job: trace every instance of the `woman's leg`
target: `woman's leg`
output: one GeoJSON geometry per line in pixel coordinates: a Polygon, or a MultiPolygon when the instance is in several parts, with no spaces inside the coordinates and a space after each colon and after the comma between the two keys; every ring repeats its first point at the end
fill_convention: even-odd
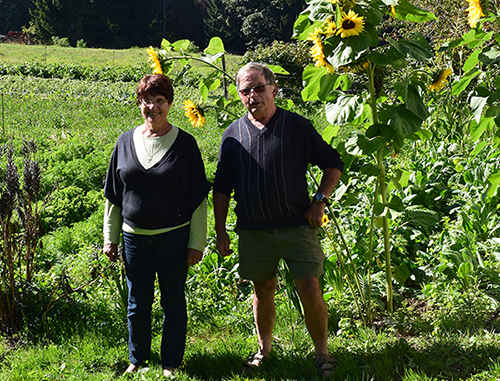
{"type": "Polygon", "coordinates": [[[161,294],[161,303],[164,314],[163,334],[161,348],[162,364],[164,368],[177,368],[181,364],[185,349],[187,322],[186,302],[185,297],[184,290],[187,272],[187,247],[189,236],[189,226],[173,230],[159,236],[158,247],[163,249],[157,251],[156,262],[161,294]]]}
{"type": "Polygon", "coordinates": [[[129,291],[128,298],[128,315],[129,339],[128,343],[129,349],[129,359],[131,363],[136,366],[140,366],[149,360],[150,356],[151,340],[151,311],[154,294],[155,268],[154,263],[154,249],[150,237],[131,234],[127,233],[123,233],[124,252],[123,254],[129,291]]]}

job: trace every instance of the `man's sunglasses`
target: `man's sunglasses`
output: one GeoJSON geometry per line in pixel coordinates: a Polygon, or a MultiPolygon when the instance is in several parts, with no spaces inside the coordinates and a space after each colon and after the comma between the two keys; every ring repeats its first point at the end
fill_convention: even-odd
{"type": "Polygon", "coordinates": [[[252,90],[256,93],[261,93],[265,91],[265,87],[269,85],[271,85],[271,83],[266,83],[268,84],[258,85],[250,88],[240,89],[239,91],[241,94],[247,97],[249,96],[252,90]]]}

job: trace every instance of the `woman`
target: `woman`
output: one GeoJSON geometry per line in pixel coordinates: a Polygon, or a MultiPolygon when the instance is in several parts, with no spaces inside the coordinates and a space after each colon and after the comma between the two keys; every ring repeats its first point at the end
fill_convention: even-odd
{"type": "Polygon", "coordinates": [[[151,335],[151,312],[154,295],[154,284],[157,273],[161,295],[161,304],[164,313],[163,332],[161,347],[163,373],[166,377],[181,364],[185,348],[187,318],[184,288],[188,267],[201,261],[206,239],[206,198],[210,185],[206,178],[201,155],[194,138],[170,123],[167,117],[173,101],[173,89],[169,78],[161,74],[144,76],[137,87],[137,97],[144,121],[142,125],[122,134],[118,139],[110,161],[104,191],[106,202],[104,222],[104,252],[112,262],[117,260],[119,236],[123,237],[123,256],[129,290],[128,299],[129,353],[130,365],[125,372],[133,372],[150,359],[151,335]]]}

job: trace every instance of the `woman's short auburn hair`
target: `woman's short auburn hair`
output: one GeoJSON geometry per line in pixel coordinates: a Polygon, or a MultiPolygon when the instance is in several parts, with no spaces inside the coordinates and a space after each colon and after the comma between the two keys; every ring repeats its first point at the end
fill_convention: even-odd
{"type": "Polygon", "coordinates": [[[156,96],[163,95],[169,103],[173,103],[174,92],[172,84],[170,80],[166,75],[162,74],[155,74],[151,75],[146,75],[141,79],[137,88],[136,94],[138,100],[143,99],[148,95],[156,96]]]}

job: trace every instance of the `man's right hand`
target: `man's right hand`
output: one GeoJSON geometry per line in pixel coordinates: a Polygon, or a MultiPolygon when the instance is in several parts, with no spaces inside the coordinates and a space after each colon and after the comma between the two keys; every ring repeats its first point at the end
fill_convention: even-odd
{"type": "Polygon", "coordinates": [[[230,239],[228,234],[224,230],[224,232],[217,234],[216,248],[222,257],[225,257],[230,255],[233,254],[233,250],[230,249],[230,239]]]}

